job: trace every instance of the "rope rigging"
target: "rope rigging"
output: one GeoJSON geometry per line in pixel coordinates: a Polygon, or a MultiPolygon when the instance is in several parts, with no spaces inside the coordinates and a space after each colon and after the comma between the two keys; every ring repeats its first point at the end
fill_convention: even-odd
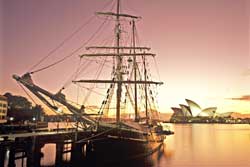
{"type": "MultiPolygon", "coordinates": [[[[73,56],[84,47],[91,42],[93,42],[99,34],[103,29],[110,17],[105,17],[103,22],[98,26],[96,30],[81,46],[77,48],[67,55],[56,61],[48,65],[38,69],[34,70],[37,67],[48,58],[53,55],[56,51],[62,47],[78,33],[90,23],[94,19],[93,15],[87,22],[83,24],[78,28],[74,32],[68,36],[57,46],[53,49],[43,58],[30,68],[30,75],[45,70],[65,61],[67,59],[73,56]]],[[[106,63],[108,62],[107,57],[99,59],[91,60],[87,57],[83,57],[85,61],[80,60],[78,66],[72,75],[68,79],[59,92],[69,85],[72,78],[77,78],[81,74],[89,67],[92,62],[96,62],[100,66],[97,68],[95,68],[96,72],[94,76],[97,80],[99,78],[106,63]]],[[[142,81],[144,77],[144,79],[149,81],[149,75],[143,76],[143,73],[146,73],[144,69],[139,67],[140,63],[138,60],[133,62],[136,62],[135,69],[130,67],[132,67],[132,55],[133,51],[137,52],[135,48],[130,50],[130,54],[128,60],[121,67],[119,71],[122,75],[128,75],[120,80],[132,80],[133,70],[135,70],[137,74],[133,74],[136,76],[140,76],[134,80],[142,81]]],[[[131,85],[127,84],[129,85],[125,85],[126,90],[123,98],[124,91],[120,97],[124,106],[118,107],[116,108],[126,109],[128,108],[127,105],[129,101],[132,108],[136,108],[134,106],[133,100],[137,102],[134,98],[138,99],[132,92],[138,92],[132,89],[131,85]]],[[[89,88],[78,85],[77,94],[77,103],[82,100],[84,105],[88,100],[92,92],[103,96],[103,94],[94,90],[96,84],[89,88]],[[83,99],[79,100],[79,87],[89,90],[88,91],[83,99]]],[[[141,93],[145,97],[141,96],[140,103],[142,106],[145,102],[144,107],[147,108],[147,105],[152,112],[152,107],[155,108],[153,93],[150,89],[150,85],[146,85],[145,81],[145,85],[141,85],[141,88],[149,92],[149,99],[142,89],[141,93]]],[[[106,97],[98,113],[104,113],[110,109],[112,95],[109,94],[114,94],[114,90],[115,84],[110,84],[110,86],[108,89],[107,96],[104,95],[106,97]]],[[[120,42],[123,46],[129,46],[129,40],[131,43],[131,47],[136,47],[132,45],[132,38],[130,33],[121,30],[127,25],[120,20],[120,30],[124,35],[120,42]]],[[[113,72],[111,74],[113,78],[116,74],[115,64],[118,64],[113,56],[113,72]]],[[[135,43],[140,46],[139,44],[140,42],[138,35],[137,29],[135,29],[135,34],[132,35],[135,36],[135,43]]],[[[146,54],[143,50],[138,50],[138,53],[146,54]]],[[[119,50],[125,53],[127,52],[126,48],[119,50]]],[[[145,54],[142,57],[142,62],[145,61],[145,54]]],[[[53,104],[51,105],[57,106],[51,98],[53,104]]],[[[147,65],[148,67],[148,64],[144,65],[145,70],[147,65]]],[[[159,72],[157,67],[157,72],[159,77],[159,72]]],[[[156,63],[154,57],[154,61],[156,65],[156,63]]],[[[131,25],[131,22],[128,23],[131,25]]]]}
{"type": "Polygon", "coordinates": [[[34,71],[30,72],[32,74],[45,70],[62,62],[67,59],[71,57],[77,52],[89,43],[96,35],[102,28],[106,22],[106,19],[98,28],[92,36],[82,45],[78,48],[76,49],[68,55],[57,61],[49,65],[34,71]]]}
{"type": "MultiPolygon", "coordinates": [[[[104,65],[106,62],[105,60],[107,59],[106,57],[103,63],[103,65],[102,63],[96,73],[96,77],[94,78],[98,79],[100,77],[102,69],[103,69],[104,65]]],[[[90,87],[91,92],[90,90],[87,96],[86,96],[83,102],[83,104],[86,103],[86,102],[91,94],[93,89],[94,89],[95,83],[92,87],[91,89],[90,87]]]]}
{"type": "Polygon", "coordinates": [[[37,105],[37,104],[30,94],[26,91],[24,87],[18,82],[17,81],[18,84],[21,88],[32,101],[33,103],[37,105]]]}
{"type": "MultiPolygon", "coordinates": [[[[89,23],[93,21],[95,17],[97,16],[93,15],[84,23],[72,33],[68,36],[60,43],[53,49],[44,57],[41,59],[29,69],[27,73],[33,74],[44,70],[49,68],[62,62],[68,58],[72,56],[78,51],[91,41],[94,37],[95,35],[101,28],[106,21],[106,19],[97,30],[83,45],[72,52],[67,56],[57,61],[42,68],[35,70],[33,70],[48,58],[52,56],[56,51],[65,45],[67,41],[71,40],[74,36],[86,27],[89,23]]],[[[109,0],[111,1],[107,2],[101,10],[105,9],[108,6],[113,2],[113,0],[109,0]]],[[[112,8],[113,10],[113,7],[112,8]]]]}
{"type": "Polygon", "coordinates": [[[78,28],[71,34],[65,38],[62,42],[57,45],[59,46],[57,46],[49,52],[46,56],[41,59],[34,65],[28,70],[32,72],[29,73],[35,73],[35,71],[31,71],[43,62],[53,54],[59,49],[66,44],[66,42],[73,38],[78,32],[79,32],[87,25],[92,21],[95,16],[93,15],[93,16],[89,18],[91,19],[88,19],[86,23],[83,24],[78,28]]]}
{"type": "MultiPolygon", "coordinates": [[[[36,103],[36,101],[34,99],[25,89],[19,82],[18,84],[25,93],[32,101],[35,105],[38,105],[38,103],[36,103]]],[[[53,110],[50,108],[49,108],[51,111],[58,115],[58,113],[57,113],[53,110]]],[[[44,103],[46,105],[44,101],[41,102],[44,103]]]]}

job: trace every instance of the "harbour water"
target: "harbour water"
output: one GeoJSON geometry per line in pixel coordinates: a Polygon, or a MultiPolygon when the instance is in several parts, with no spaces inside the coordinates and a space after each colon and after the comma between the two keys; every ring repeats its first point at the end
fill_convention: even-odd
{"type": "Polygon", "coordinates": [[[175,131],[175,135],[167,137],[164,152],[159,159],[154,161],[154,167],[200,167],[202,166],[207,167],[218,167],[222,166],[227,167],[250,167],[250,161],[249,157],[250,153],[250,125],[246,124],[179,124],[175,124],[170,127],[175,131]]]}
{"type": "MultiPolygon", "coordinates": [[[[229,167],[250,167],[250,161],[249,157],[250,153],[250,125],[246,124],[168,124],[175,133],[176,134],[167,137],[162,149],[150,156],[144,159],[140,159],[127,163],[115,164],[115,166],[160,167],[216,167],[220,166],[229,167]]],[[[55,145],[49,144],[42,149],[44,156],[41,161],[42,166],[53,166],[55,162],[55,145]]],[[[64,156],[64,160],[70,159],[70,152],[64,156]]],[[[21,167],[21,163],[20,161],[15,164],[21,167]]]]}

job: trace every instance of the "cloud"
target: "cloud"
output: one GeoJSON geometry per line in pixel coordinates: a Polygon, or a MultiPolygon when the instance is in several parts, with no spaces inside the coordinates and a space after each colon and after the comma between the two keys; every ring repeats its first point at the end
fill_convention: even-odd
{"type": "Polygon", "coordinates": [[[246,101],[250,101],[250,95],[244,95],[240,97],[228,98],[227,99],[231,100],[235,100],[246,101]]]}

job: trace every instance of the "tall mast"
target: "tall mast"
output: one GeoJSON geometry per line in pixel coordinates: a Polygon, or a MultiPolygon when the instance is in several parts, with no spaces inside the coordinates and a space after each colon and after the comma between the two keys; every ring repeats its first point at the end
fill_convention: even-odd
{"type": "MultiPolygon", "coordinates": [[[[134,93],[135,109],[135,121],[137,122],[139,121],[138,116],[137,98],[137,83],[135,82],[134,87],[134,93]]],[[[136,46],[135,41],[135,22],[133,18],[132,23],[132,44],[134,49],[133,50],[134,55],[136,53],[135,44],[136,46]]],[[[136,81],[137,81],[137,69],[136,56],[134,56],[133,59],[133,63],[134,77],[134,81],[136,81]]]]}
{"type": "Polygon", "coordinates": [[[147,76],[146,61],[145,56],[141,57],[143,58],[144,74],[144,78],[145,86],[144,84],[145,88],[145,106],[146,118],[146,122],[148,125],[148,101],[147,86],[147,82],[146,84],[147,80],[147,76]]]}
{"type": "MultiPolygon", "coordinates": [[[[117,57],[117,67],[116,71],[117,79],[118,81],[122,81],[122,75],[121,71],[122,63],[122,58],[123,57],[119,56],[120,51],[119,46],[120,48],[120,36],[121,32],[120,27],[120,0],[117,0],[117,4],[116,19],[115,33],[116,37],[116,47],[117,47],[116,51],[118,56],[117,57]]],[[[119,123],[120,121],[120,106],[121,100],[122,84],[119,82],[117,85],[117,95],[116,112],[116,122],[119,123]]]]}
{"type": "Polygon", "coordinates": [[[137,16],[121,13],[120,8],[121,4],[121,0],[117,0],[116,12],[97,12],[98,16],[99,15],[111,16],[115,18],[115,31],[114,33],[116,42],[114,46],[110,47],[111,46],[90,46],[85,49],[111,49],[115,51],[114,53],[109,53],[101,54],[103,53],[85,54],[79,56],[82,57],[89,57],[102,56],[106,57],[111,55],[115,61],[116,59],[116,65],[112,66],[115,68],[115,80],[84,80],[72,81],[75,82],[100,83],[117,83],[116,98],[116,123],[119,124],[121,120],[120,119],[121,104],[122,90],[122,84],[134,84],[135,95],[135,121],[139,121],[138,106],[137,84],[144,84],[145,88],[146,114],[148,120],[148,101],[147,88],[148,84],[164,84],[160,82],[147,81],[147,73],[145,59],[146,56],[155,56],[155,54],[145,52],[151,49],[147,47],[136,47],[135,36],[135,19],[139,19],[142,18],[137,16]],[[132,32],[133,30],[132,47],[121,46],[121,27],[120,20],[122,18],[132,18],[132,32]],[[123,80],[123,73],[122,69],[123,57],[127,56],[132,56],[133,58],[134,81],[130,80],[123,80]],[[137,80],[137,66],[136,57],[138,56],[142,56],[144,68],[144,75],[145,81],[137,80]],[[133,53],[122,52],[121,50],[133,50],[133,53]],[[143,51],[144,49],[144,53],[137,53],[137,50],[143,51]]]}

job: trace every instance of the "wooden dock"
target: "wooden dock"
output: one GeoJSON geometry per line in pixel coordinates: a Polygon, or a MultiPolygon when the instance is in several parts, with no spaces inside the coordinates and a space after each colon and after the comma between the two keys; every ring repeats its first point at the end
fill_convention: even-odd
{"type": "Polygon", "coordinates": [[[27,162],[25,163],[27,167],[40,167],[41,158],[43,157],[41,150],[45,144],[50,144],[52,143],[56,145],[56,153],[55,166],[62,166],[62,158],[64,153],[71,152],[71,162],[77,162],[85,156],[82,155],[86,155],[86,151],[84,154],[83,149],[84,144],[86,149],[92,146],[86,142],[80,143],[74,142],[80,139],[82,139],[90,137],[92,133],[91,131],[77,131],[77,134],[75,128],[66,129],[67,128],[55,129],[51,131],[45,130],[40,131],[36,132],[26,133],[4,134],[0,134],[0,166],[16,167],[16,160],[21,159],[22,161],[22,167],[24,158],[27,162]],[[65,150],[65,146],[68,146],[68,144],[72,144],[69,150],[65,150]],[[5,161],[7,151],[8,153],[8,160],[7,165],[5,161]]]}

